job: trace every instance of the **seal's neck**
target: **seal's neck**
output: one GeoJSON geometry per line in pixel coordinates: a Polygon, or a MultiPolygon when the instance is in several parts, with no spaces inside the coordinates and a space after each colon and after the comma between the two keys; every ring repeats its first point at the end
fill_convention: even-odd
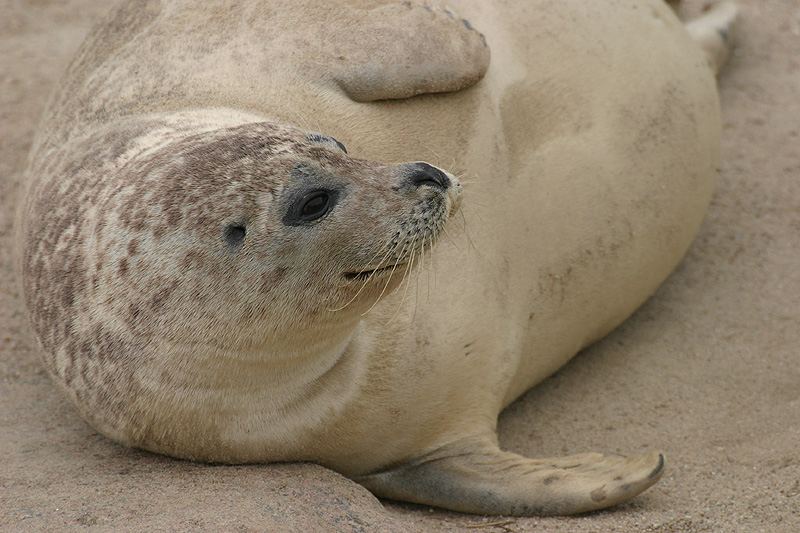
{"type": "MultiPolygon", "coordinates": [[[[182,346],[180,350],[170,349],[172,357],[160,368],[142,367],[141,383],[158,403],[157,412],[192,427],[193,432],[237,442],[243,447],[251,446],[255,457],[262,457],[266,448],[278,460],[297,459],[304,445],[301,439],[312,438],[309,427],[321,428],[336,422],[358,398],[366,383],[373,340],[357,322],[351,327],[338,329],[336,335],[322,337],[323,331],[299,333],[298,348],[291,353],[270,350],[250,353],[248,358],[242,358],[241,353],[209,346],[182,346]],[[170,367],[178,364],[180,372],[170,367]],[[193,400],[187,404],[187,395],[193,400]]],[[[249,457],[245,451],[237,460],[249,457]]]]}
{"type": "Polygon", "coordinates": [[[179,364],[182,370],[178,375],[185,375],[189,386],[210,389],[242,389],[250,381],[256,388],[284,389],[298,391],[304,390],[309,384],[318,383],[341,362],[360,350],[360,342],[354,342],[359,336],[360,316],[356,313],[334,317],[326,316],[307,320],[295,327],[282,329],[278,332],[273,331],[249,345],[211,344],[171,346],[168,353],[180,353],[176,360],[166,364],[179,364]]]}
{"type": "MultiPolygon", "coordinates": [[[[355,317],[347,317],[346,319],[328,320],[323,319],[311,321],[298,328],[282,331],[280,335],[275,336],[247,356],[252,361],[254,357],[268,365],[271,370],[296,382],[305,381],[309,382],[318,380],[352,350],[353,339],[357,336],[360,320],[355,317]]],[[[237,353],[237,357],[242,357],[243,353],[237,353]]]]}

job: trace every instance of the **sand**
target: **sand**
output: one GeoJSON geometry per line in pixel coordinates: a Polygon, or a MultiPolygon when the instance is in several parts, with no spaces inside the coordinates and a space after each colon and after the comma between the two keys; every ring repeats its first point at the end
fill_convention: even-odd
{"type": "MultiPolygon", "coordinates": [[[[560,372],[510,406],[500,419],[500,443],[506,448],[532,457],[594,450],[625,453],[654,448],[666,450],[669,463],[664,479],[641,497],[615,509],[574,518],[485,518],[379,501],[366,490],[335,473],[314,465],[214,467],[183,462],[122,448],[93,432],[54,388],[40,366],[15,283],[12,256],[13,215],[22,170],[36,125],[50,90],[91,25],[108,7],[103,1],[2,0],[0,8],[0,386],[0,531],[67,529],[172,531],[181,530],[250,531],[278,530],[407,531],[681,531],[800,532],[800,0],[744,0],[737,51],[720,79],[724,120],[723,161],[719,187],[702,230],[684,262],[647,304],[613,334],[578,356],[560,372]]],[[[684,12],[698,12],[700,0],[687,0],[684,12]]]]}

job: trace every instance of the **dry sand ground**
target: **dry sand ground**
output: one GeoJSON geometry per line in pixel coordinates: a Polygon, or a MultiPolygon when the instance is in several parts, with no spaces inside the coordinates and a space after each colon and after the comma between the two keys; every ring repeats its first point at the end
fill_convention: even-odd
{"type": "MultiPolygon", "coordinates": [[[[800,531],[800,97],[800,0],[745,0],[738,50],[721,79],[725,123],[721,182],[702,231],[683,264],[650,301],[618,330],[511,406],[500,419],[501,443],[510,450],[533,456],[596,450],[623,452],[658,447],[668,451],[669,467],[663,480],[643,496],[617,509],[576,518],[488,519],[378,501],[365,490],[334,473],[313,465],[215,467],[186,463],[121,448],[92,432],[62,399],[39,366],[14,282],[11,253],[13,211],[25,157],[48,92],[94,20],[107,8],[105,1],[3,0],[0,9],[0,399],[0,531],[91,528],[97,530],[229,530],[570,531],[800,531]]],[[[703,2],[694,0],[684,10],[695,13],[703,2]]]]}

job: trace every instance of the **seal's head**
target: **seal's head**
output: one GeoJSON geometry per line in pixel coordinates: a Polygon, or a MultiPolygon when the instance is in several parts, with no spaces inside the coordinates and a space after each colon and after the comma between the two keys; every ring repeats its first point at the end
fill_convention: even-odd
{"type": "Polygon", "coordinates": [[[433,244],[451,212],[455,211],[461,186],[455,177],[423,161],[392,165],[351,158],[342,144],[329,137],[270,123],[253,123],[184,138],[125,168],[126,175],[100,206],[96,233],[101,239],[104,231],[115,237],[105,244],[105,274],[98,281],[104,301],[98,303],[99,312],[110,312],[143,335],[165,337],[176,343],[212,344],[231,350],[254,349],[282,338],[290,348],[292,335],[302,330],[305,338],[316,327],[322,336],[325,328],[363,313],[381,293],[391,291],[399,282],[412,255],[433,244]]]}

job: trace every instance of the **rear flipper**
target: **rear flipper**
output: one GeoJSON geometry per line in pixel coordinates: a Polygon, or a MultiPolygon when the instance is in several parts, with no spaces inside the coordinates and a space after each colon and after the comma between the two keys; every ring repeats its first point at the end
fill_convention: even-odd
{"type": "Polygon", "coordinates": [[[380,497],[434,506],[461,512],[490,515],[565,515],[597,510],[629,500],[657,482],[664,470],[664,456],[656,452],[629,458],[592,453],[552,459],[531,459],[499,450],[496,444],[487,439],[462,441],[448,445],[415,460],[354,479],[380,497]]]}
{"type": "Polygon", "coordinates": [[[729,57],[733,41],[733,31],[738,12],[738,8],[735,2],[724,1],[716,4],[706,13],[702,16],[687,23],[686,27],[691,36],[696,40],[706,53],[710,65],[714,72],[718,73],[729,57]]]}

